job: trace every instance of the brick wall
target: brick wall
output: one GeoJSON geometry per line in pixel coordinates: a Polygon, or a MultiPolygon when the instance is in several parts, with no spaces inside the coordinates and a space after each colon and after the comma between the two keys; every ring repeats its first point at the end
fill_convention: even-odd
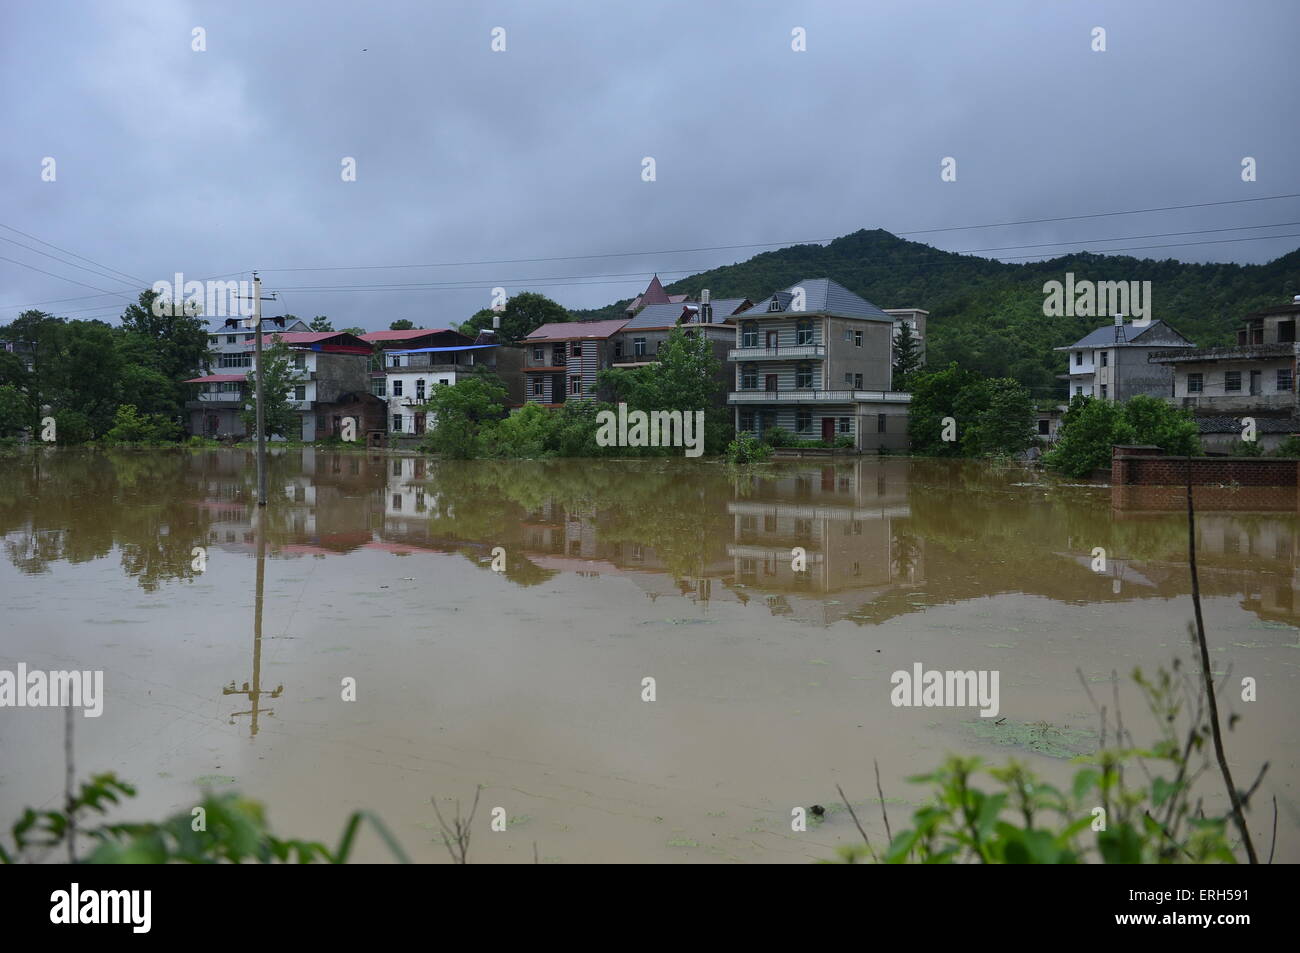
{"type": "Polygon", "coordinates": [[[1125,452],[1129,448],[1117,447],[1113,449],[1111,483],[1118,486],[1170,486],[1187,485],[1190,464],[1192,485],[1215,486],[1232,484],[1256,487],[1297,487],[1300,483],[1300,460],[1292,459],[1237,457],[1195,457],[1191,459],[1125,452]]]}

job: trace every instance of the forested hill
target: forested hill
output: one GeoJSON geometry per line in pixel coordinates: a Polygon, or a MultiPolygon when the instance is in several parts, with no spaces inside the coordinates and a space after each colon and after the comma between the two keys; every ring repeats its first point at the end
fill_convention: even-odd
{"type": "MultiPolygon", "coordinates": [[[[976,256],[947,252],[879,230],[861,230],[824,245],[799,245],[757,255],[744,262],[711,270],[666,285],[667,292],[696,294],[707,287],[715,298],[747,296],[757,301],[804,278],[828,276],[883,308],[919,307],[929,311],[929,363],[955,361],[986,374],[1015,377],[1030,387],[1037,397],[1065,393],[1055,375],[1064,370],[1064,358],[1051,349],[1077,340],[1107,319],[1043,316],[1044,283],[1073,273],[1076,281],[1152,281],[1152,318],[1166,320],[1201,347],[1231,342],[1239,319],[1253,309],[1284,304],[1300,291],[1300,248],[1265,265],[1205,264],[1083,253],[1025,264],[1004,263],[976,256]]],[[[581,321],[619,316],[628,299],[600,309],[572,313],[581,321]]]]}

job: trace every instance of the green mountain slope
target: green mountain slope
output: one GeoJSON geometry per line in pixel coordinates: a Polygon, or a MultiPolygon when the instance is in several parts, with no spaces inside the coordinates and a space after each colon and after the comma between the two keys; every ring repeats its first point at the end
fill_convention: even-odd
{"type": "MultiPolygon", "coordinates": [[[[947,252],[879,230],[860,230],[823,246],[799,245],[760,254],[746,261],[704,272],[666,285],[667,292],[695,294],[708,287],[715,298],[748,296],[755,301],[805,278],[828,276],[883,308],[918,307],[930,311],[928,357],[931,365],[955,360],[987,375],[1016,377],[1040,397],[1065,394],[1055,375],[1065,370],[1065,359],[1051,348],[1070,344],[1107,320],[1094,318],[1044,317],[1042,284],[1073,272],[1077,281],[1152,281],[1152,317],[1165,320],[1201,347],[1229,343],[1240,318],[1253,309],[1285,303],[1300,291],[1300,248],[1264,265],[1199,264],[1084,253],[1024,264],[1004,263],[981,257],[947,252]]],[[[578,320],[618,317],[629,298],[600,309],[572,312],[578,320]]]]}

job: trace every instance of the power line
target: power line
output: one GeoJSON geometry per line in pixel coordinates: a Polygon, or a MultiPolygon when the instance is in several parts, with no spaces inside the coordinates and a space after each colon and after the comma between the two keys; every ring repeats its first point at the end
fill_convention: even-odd
{"type": "Polygon", "coordinates": [[[149,284],[137,277],[110,267],[47,242],[27,233],[0,222],[0,227],[29,239],[47,247],[87,262],[107,271],[120,275],[134,283],[141,284],[149,284]]]}
{"type": "MultiPolygon", "coordinates": [[[[624,257],[647,257],[695,252],[767,247],[787,247],[795,245],[824,244],[845,236],[794,241],[751,243],[664,250],[492,260],[467,261],[404,265],[331,266],[315,267],[262,269],[268,272],[279,272],[410,269],[549,262],[624,257]]],[[[1064,221],[1236,204],[1293,198],[1300,198],[1300,192],[1265,197],[1119,211],[1011,222],[956,226],[891,232],[897,236],[1064,221]]]]}

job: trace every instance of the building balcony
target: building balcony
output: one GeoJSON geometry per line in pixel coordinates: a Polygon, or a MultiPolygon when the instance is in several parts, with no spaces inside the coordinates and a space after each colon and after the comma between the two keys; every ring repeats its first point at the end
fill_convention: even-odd
{"type": "Polygon", "coordinates": [[[728,402],[733,404],[790,403],[852,403],[861,401],[905,404],[910,403],[911,394],[904,392],[873,391],[852,389],[838,390],[792,389],[784,390],[745,389],[728,393],[728,402]]]}
{"type": "Polygon", "coordinates": [[[742,361],[825,358],[825,346],[821,344],[809,344],[773,347],[747,347],[733,348],[728,351],[728,361],[742,361]]]}
{"type": "Polygon", "coordinates": [[[1300,350],[1300,345],[1293,343],[1279,344],[1241,344],[1232,346],[1211,348],[1187,348],[1154,352],[1149,355],[1148,362],[1165,364],[1233,361],[1272,360],[1291,358],[1300,350]]]}

